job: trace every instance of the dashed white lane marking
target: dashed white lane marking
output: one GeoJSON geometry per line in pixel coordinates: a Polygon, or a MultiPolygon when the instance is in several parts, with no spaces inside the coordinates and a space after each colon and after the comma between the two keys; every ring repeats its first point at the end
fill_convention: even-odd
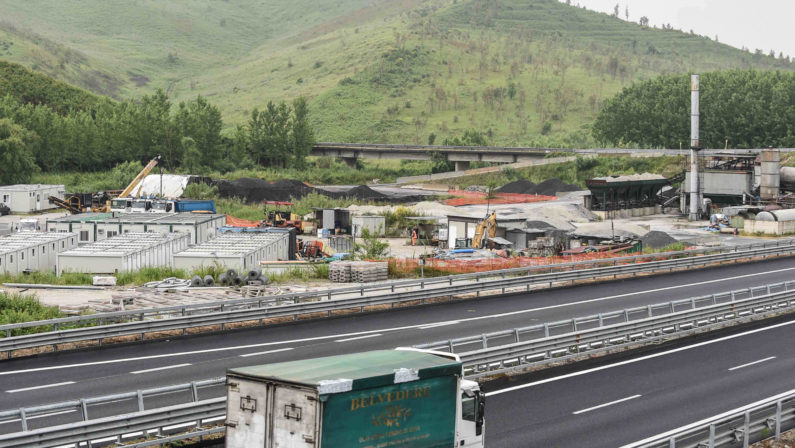
{"type": "Polygon", "coordinates": [[[277,345],[317,341],[349,336],[366,335],[381,332],[390,332],[421,328],[431,328],[436,325],[442,326],[451,322],[460,323],[499,318],[516,315],[610,300],[663,291],[685,288],[700,285],[716,283],[751,277],[756,277],[795,270],[795,267],[742,275],[680,285],[659,288],[616,295],[559,304],[535,308],[455,320],[405,326],[357,332],[327,335],[290,340],[207,349],[145,356],[80,363],[50,366],[1,372],[0,376],[10,375],[53,370],[137,361],[162,358],[209,353],[222,351],[239,350],[277,345]]]}
{"type": "Polygon", "coordinates": [[[771,360],[776,358],[776,356],[770,356],[770,357],[751,362],[737,366],[728,369],[728,371],[732,371],[764,362],[771,360]]]}
{"type": "Polygon", "coordinates": [[[369,338],[378,337],[382,335],[381,333],[377,333],[373,334],[370,334],[362,336],[348,338],[335,340],[335,342],[345,342],[363,339],[369,338]]]}
{"type": "Polygon", "coordinates": [[[27,391],[54,387],[73,384],[76,382],[72,381],[68,381],[66,382],[56,383],[36,386],[24,388],[10,390],[6,390],[7,393],[15,393],[27,391]]]}
{"type": "Polygon", "coordinates": [[[193,364],[188,363],[185,363],[181,364],[175,365],[153,368],[135,371],[129,372],[132,374],[140,374],[158,371],[171,369],[184,367],[192,365],[193,364]]]}
{"type": "Polygon", "coordinates": [[[639,394],[617,400],[599,405],[585,409],[573,412],[574,415],[578,415],[609,406],[627,401],[638,398],[642,396],[639,394]]]}
{"type": "Polygon", "coordinates": [[[445,326],[454,325],[460,323],[460,321],[451,321],[447,322],[442,322],[431,324],[420,326],[419,325],[418,329],[427,329],[440,327],[445,326]]]}
{"type": "Polygon", "coordinates": [[[623,361],[563,375],[538,381],[515,386],[487,393],[487,396],[491,396],[548,383],[591,373],[647,360],[691,349],[721,342],[753,334],[795,324],[795,320],[777,324],[715,339],[669,350],[623,361]]]}
{"type": "Polygon", "coordinates": [[[243,354],[239,356],[241,357],[249,357],[267,354],[280,352],[293,350],[293,348],[281,348],[283,349],[278,349],[259,352],[253,353],[243,354]]]}

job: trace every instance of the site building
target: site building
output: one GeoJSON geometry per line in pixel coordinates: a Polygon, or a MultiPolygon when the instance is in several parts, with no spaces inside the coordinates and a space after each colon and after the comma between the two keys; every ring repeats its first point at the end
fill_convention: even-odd
{"type": "Polygon", "coordinates": [[[57,208],[57,206],[49,202],[48,197],[53,196],[63,200],[65,193],[65,189],[64,185],[31,184],[15,184],[17,185],[0,186],[0,202],[8,206],[13,213],[29,213],[37,211],[48,210],[57,208]]]}
{"type": "Polygon", "coordinates": [[[200,244],[216,236],[219,228],[224,226],[226,222],[226,215],[220,214],[190,213],[161,214],[155,213],[127,213],[123,214],[103,213],[84,213],[48,220],[46,228],[51,232],[73,232],[78,234],[78,243],[82,245],[104,240],[119,235],[135,232],[150,232],[163,234],[170,233],[186,233],[190,235],[190,244],[200,244]]]}
{"type": "Polygon", "coordinates": [[[134,271],[147,267],[173,267],[174,254],[184,250],[190,244],[190,235],[186,233],[129,232],[103,240],[80,246],[59,254],[57,258],[57,272],[59,276],[64,272],[78,272],[102,274],[113,274],[121,272],[134,271]]]}
{"type": "Polygon", "coordinates": [[[73,249],[77,246],[77,236],[73,233],[21,232],[0,236],[0,273],[14,275],[25,272],[40,271],[55,271],[57,262],[57,254],[73,249]]]}
{"type": "Polygon", "coordinates": [[[260,261],[290,260],[290,231],[274,231],[272,232],[224,232],[215,238],[184,250],[174,256],[174,267],[189,270],[204,266],[210,266],[214,264],[243,271],[250,269],[259,269],[260,261]]]}

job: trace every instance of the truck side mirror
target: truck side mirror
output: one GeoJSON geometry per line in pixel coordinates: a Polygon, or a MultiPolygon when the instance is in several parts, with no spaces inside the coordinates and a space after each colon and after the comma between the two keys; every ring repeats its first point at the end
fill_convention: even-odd
{"type": "Polygon", "coordinates": [[[476,429],[476,435],[480,436],[483,432],[484,421],[485,413],[485,395],[481,392],[477,392],[477,406],[476,429]]]}

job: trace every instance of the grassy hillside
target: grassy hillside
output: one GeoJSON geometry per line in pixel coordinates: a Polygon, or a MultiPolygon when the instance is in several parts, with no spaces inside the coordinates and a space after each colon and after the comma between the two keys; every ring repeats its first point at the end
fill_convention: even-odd
{"type": "Polygon", "coordinates": [[[176,101],[202,95],[221,108],[227,123],[243,123],[252,109],[269,101],[309,96],[318,139],[325,140],[426,143],[432,133],[438,142],[472,128],[486,133],[493,144],[556,145],[578,146],[592,143],[588,128],[603,101],[631,82],[664,73],[750,67],[792,69],[791,63],[761,55],[753,55],[699,36],[672,30],[650,29],[609,16],[548,0],[300,0],[285,2],[273,0],[209,0],[108,2],[101,0],[0,0],[0,58],[20,63],[80,87],[117,98],[138,96],[162,87],[176,101]]]}

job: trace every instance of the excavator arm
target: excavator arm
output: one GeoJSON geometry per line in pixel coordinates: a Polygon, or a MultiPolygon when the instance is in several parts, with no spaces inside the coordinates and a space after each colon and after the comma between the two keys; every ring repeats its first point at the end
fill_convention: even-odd
{"type": "Polygon", "coordinates": [[[496,212],[492,212],[492,214],[482,221],[476,226],[475,234],[473,240],[473,248],[481,248],[485,247],[487,238],[494,238],[496,235],[497,226],[496,219],[496,212]]]}

